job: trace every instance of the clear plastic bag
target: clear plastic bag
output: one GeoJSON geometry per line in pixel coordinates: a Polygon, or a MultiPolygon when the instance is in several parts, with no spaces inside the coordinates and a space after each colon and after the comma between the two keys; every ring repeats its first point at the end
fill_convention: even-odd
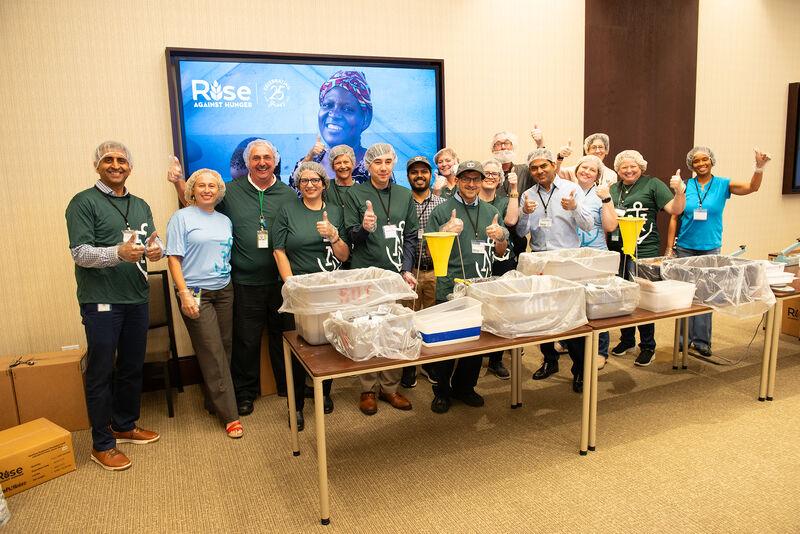
{"type": "Polygon", "coordinates": [[[282,287],[283,304],[279,311],[289,313],[310,315],[328,313],[344,309],[362,308],[395,301],[415,298],[416,294],[403,279],[400,274],[376,267],[315,273],[290,277],[282,287]]]}
{"type": "Polygon", "coordinates": [[[662,281],[661,268],[664,261],[669,258],[662,256],[659,257],[649,258],[641,258],[636,261],[633,271],[635,277],[651,281],[662,281]]]}
{"type": "Polygon", "coordinates": [[[355,361],[362,361],[377,357],[402,360],[414,360],[419,358],[422,341],[414,325],[414,312],[398,304],[384,304],[376,307],[339,311],[330,315],[323,325],[326,338],[340,353],[355,361]]]}
{"type": "Polygon", "coordinates": [[[666,280],[676,280],[695,283],[697,288],[694,297],[694,301],[735,317],[744,318],[758,316],[766,312],[775,302],[775,298],[768,284],[764,262],[720,255],[699,256],[668,259],[663,262],[661,269],[662,277],[666,280]]]}
{"type": "Polygon", "coordinates": [[[640,299],[640,287],[638,283],[628,281],[616,276],[581,281],[585,288],[586,294],[586,304],[587,318],[591,320],[621,316],[631,314],[638,307],[640,299]]]}
{"type": "Polygon", "coordinates": [[[573,248],[539,252],[523,253],[519,255],[517,270],[526,275],[536,275],[540,274],[551,275],[570,280],[580,280],[601,277],[618,272],[620,257],[619,253],[615,251],[607,251],[590,248],[573,248]]]}
{"type": "Polygon", "coordinates": [[[498,278],[481,280],[469,285],[457,284],[454,293],[461,292],[482,302],[483,330],[504,338],[513,338],[529,336],[552,335],[567,331],[587,323],[584,287],[578,283],[553,276],[526,276],[517,271],[511,271],[498,278]]]}

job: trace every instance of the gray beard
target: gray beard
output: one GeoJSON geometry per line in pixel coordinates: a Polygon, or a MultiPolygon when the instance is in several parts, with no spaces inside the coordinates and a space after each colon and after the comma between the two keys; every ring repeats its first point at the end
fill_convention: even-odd
{"type": "Polygon", "coordinates": [[[501,150],[499,151],[493,152],[494,157],[502,164],[509,163],[513,163],[515,156],[515,152],[512,150],[501,150]]]}

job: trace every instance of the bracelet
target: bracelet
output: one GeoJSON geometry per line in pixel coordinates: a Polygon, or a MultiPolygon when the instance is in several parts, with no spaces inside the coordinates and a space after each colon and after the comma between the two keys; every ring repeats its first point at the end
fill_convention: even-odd
{"type": "Polygon", "coordinates": [[[756,167],[758,166],[754,167],[754,174],[758,173],[763,175],[764,169],[763,167],[756,167]]]}
{"type": "Polygon", "coordinates": [[[565,158],[559,154],[556,159],[559,161],[563,161],[565,158]]]}
{"type": "Polygon", "coordinates": [[[519,197],[519,193],[517,192],[511,192],[508,194],[509,198],[517,198],[519,197]]]}

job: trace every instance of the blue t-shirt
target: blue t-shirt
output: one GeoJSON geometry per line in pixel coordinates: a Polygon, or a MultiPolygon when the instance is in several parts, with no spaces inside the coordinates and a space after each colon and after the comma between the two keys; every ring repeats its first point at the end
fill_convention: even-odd
{"type": "Polygon", "coordinates": [[[586,192],[582,203],[584,208],[591,214],[594,225],[591,231],[587,232],[579,227],[576,229],[580,239],[580,247],[587,247],[602,250],[608,250],[606,242],[605,233],[602,226],[602,202],[595,192],[594,186],[586,192]]]}
{"type": "Polygon", "coordinates": [[[178,211],[171,217],[167,229],[167,242],[165,256],[182,256],[182,271],[187,287],[211,290],[218,290],[227,286],[230,281],[230,253],[233,240],[232,233],[232,223],[228,217],[216,211],[209,213],[195,206],[189,206],[178,211]]]}
{"type": "Polygon", "coordinates": [[[706,184],[705,188],[701,188],[695,176],[687,181],[685,194],[686,198],[686,207],[680,219],[680,228],[676,246],[686,249],[704,251],[721,248],[723,224],[722,218],[725,205],[731,195],[729,178],[713,176],[710,182],[706,184]],[[696,209],[700,208],[702,202],[702,207],[706,212],[706,220],[696,220],[694,214],[696,209]]]}

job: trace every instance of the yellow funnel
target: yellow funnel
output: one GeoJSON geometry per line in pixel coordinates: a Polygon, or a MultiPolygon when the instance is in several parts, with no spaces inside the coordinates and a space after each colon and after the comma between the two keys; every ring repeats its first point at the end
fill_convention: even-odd
{"type": "Polygon", "coordinates": [[[618,222],[623,244],[623,252],[636,260],[636,250],[638,237],[645,223],[645,219],[640,217],[619,217],[618,222]]]}
{"type": "Polygon", "coordinates": [[[454,240],[457,234],[453,232],[432,232],[428,233],[424,233],[423,237],[427,242],[433,263],[435,276],[439,277],[443,277],[447,276],[448,270],[448,265],[454,240]]]}

